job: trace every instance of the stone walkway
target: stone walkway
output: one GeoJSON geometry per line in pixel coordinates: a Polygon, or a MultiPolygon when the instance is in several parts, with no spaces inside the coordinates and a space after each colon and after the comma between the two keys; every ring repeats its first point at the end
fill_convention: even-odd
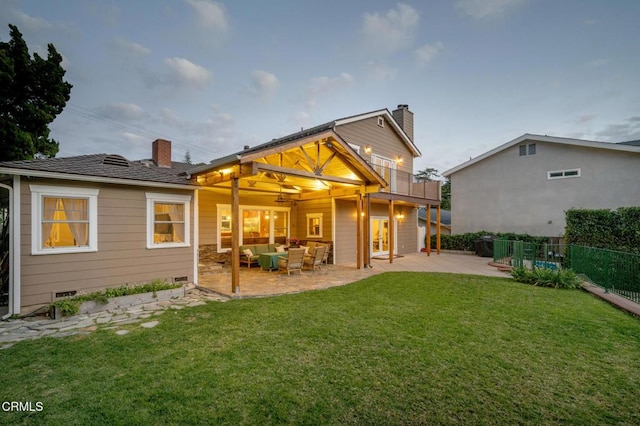
{"type": "Polygon", "coordinates": [[[111,329],[117,334],[122,335],[127,334],[133,328],[137,327],[150,328],[155,327],[158,323],[157,317],[167,311],[176,310],[202,305],[209,301],[222,301],[227,300],[219,295],[193,288],[186,290],[185,297],[164,301],[132,306],[125,309],[115,309],[91,314],[70,316],[62,319],[51,319],[43,317],[31,317],[0,322],[0,349],[5,349],[12,346],[15,342],[43,337],[62,337],[87,334],[95,330],[100,326],[104,329],[111,329]]]}

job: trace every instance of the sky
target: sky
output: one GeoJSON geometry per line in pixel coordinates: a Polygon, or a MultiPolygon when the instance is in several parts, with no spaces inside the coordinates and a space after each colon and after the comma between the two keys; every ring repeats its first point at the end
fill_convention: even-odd
{"type": "Polygon", "coordinates": [[[151,142],[159,137],[173,141],[173,160],[182,161],[188,151],[193,162],[205,162],[334,119],[406,104],[415,115],[415,143],[423,156],[414,160],[414,171],[429,167],[444,171],[526,133],[614,142],[640,139],[640,0],[416,0],[412,1],[358,0],[145,0],[0,0],[0,40],[9,41],[9,23],[17,26],[31,50],[45,56],[47,43],[52,43],[63,57],[65,80],[73,85],[70,102],[51,125],[51,136],[61,144],[58,157],[97,153],[120,154],[131,160],[151,158],[151,142]]]}

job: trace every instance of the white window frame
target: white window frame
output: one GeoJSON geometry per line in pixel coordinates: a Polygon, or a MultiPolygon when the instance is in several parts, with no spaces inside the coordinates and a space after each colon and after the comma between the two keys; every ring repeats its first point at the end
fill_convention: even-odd
{"type": "MultiPolygon", "coordinates": [[[[277,212],[287,212],[287,238],[291,238],[291,207],[285,207],[264,206],[252,205],[239,205],[239,216],[242,221],[243,214],[245,210],[260,210],[267,211],[270,217],[269,230],[269,243],[271,244],[275,241],[274,230],[274,217],[277,212]]],[[[217,218],[216,233],[217,253],[223,253],[228,252],[232,248],[222,248],[222,242],[221,227],[222,217],[221,210],[227,210],[231,211],[231,204],[216,204],[216,214],[217,218]]],[[[239,226],[239,239],[241,246],[244,239],[242,223],[239,226]]]]}
{"type": "Polygon", "coordinates": [[[547,172],[547,179],[550,180],[563,179],[572,178],[576,178],[581,177],[581,168],[575,168],[577,169],[556,170],[547,172]],[[551,176],[555,174],[562,174],[559,176],[551,176]],[[567,176],[567,172],[573,173],[567,176]],[[572,174],[575,173],[577,174],[572,174]]]}
{"type": "Polygon", "coordinates": [[[160,193],[146,193],[147,205],[147,249],[175,248],[180,247],[190,247],[190,224],[190,211],[191,195],[168,194],[160,193]],[[160,203],[183,204],[184,208],[184,242],[176,242],[154,243],[154,237],[155,211],[154,207],[155,203],[160,203]]]}
{"type": "Polygon", "coordinates": [[[90,188],[68,187],[40,185],[29,185],[31,193],[31,232],[32,244],[31,255],[37,255],[60,254],[94,252],[98,252],[98,235],[97,231],[98,223],[98,199],[99,189],[90,188]],[[85,246],[63,247],[53,247],[47,248],[43,247],[42,223],[44,203],[43,201],[45,197],[58,198],[81,198],[87,200],[88,218],[89,222],[88,231],[88,244],[85,246]]]}
{"type": "Polygon", "coordinates": [[[306,238],[319,238],[319,239],[323,238],[323,213],[307,213],[306,216],[306,238]],[[317,235],[309,233],[309,223],[310,219],[317,219],[315,218],[319,219],[319,226],[318,233],[317,235]]]}
{"type": "Polygon", "coordinates": [[[377,119],[377,125],[382,128],[384,128],[384,118],[382,116],[378,116],[377,119]]]}

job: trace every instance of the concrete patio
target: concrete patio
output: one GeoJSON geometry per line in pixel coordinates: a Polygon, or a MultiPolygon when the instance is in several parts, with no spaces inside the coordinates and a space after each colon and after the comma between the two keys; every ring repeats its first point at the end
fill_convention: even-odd
{"type": "Polygon", "coordinates": [[[320,271],[304,271],[300,274],[296,273],[289,275],[275,271],[269,272],[256,266],[249,269],[243,266],[240,270],[240,292],[233,296],[231,285],[231,268],[227,266],[218,266],[213,268],[209,265],[201,265],[201,269],[198,287],[229,297],[259,297],[301,292],[311,290],[325,289],[354,282],[370,276],[390,271],[442,272],[502,277],[510,277],[507,273],[502,272],[487,264],[493,259],[469,255],[449,253],[433,254],[429,256],[424,253],[414,253],[395,258],[391,264],[388,259],[373,259],[371,268],[357,269],[355,264],[351,265],[323,265],[320,271]]]}

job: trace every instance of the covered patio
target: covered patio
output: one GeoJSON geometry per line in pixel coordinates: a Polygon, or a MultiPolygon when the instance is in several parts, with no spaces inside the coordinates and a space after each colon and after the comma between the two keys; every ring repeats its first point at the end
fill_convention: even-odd
{"type": "Polygon", "coordinates": [[[296,273],[291,275],[275,272],[269,272],[256,267],[250,268],[240,268],[240,284],[234,293],[231,286],[232,276],[231,266],[215,265],[201,265],[201,270],[198,287],[229,297],[260,297],[296,293],[312,290],[319,290],[351,283],[381,273],[391,271],[442,272],[501,277],[508,277],[509,275],[488,264],[489,259],[475,256],[449,253],[443,253],[438,256],[428,256],[424,253],[413,253],[394,258],[393,263],[383,259],[372,259],[371,268],[358,268],[356,264],[348,265],[323,265],[321,270],[313,272],[304,270],[301,274],[296,273]]]}

